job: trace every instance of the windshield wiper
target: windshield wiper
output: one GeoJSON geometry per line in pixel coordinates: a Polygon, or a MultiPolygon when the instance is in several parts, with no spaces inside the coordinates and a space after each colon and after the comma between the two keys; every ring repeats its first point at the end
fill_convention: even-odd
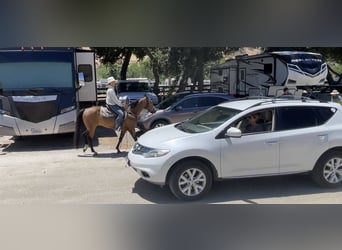
{"type": "Polygon", "coordinates": [[[28,88],[30,89],[26,89],[25,91],[33,95],[38,95],[45,91],[45,89],[43,88],[28,88]]]}

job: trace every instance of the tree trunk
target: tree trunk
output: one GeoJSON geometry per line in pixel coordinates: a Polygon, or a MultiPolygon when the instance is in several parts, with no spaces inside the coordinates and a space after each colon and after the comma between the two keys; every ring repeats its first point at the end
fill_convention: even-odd
{"type": "Polygon", "coordinates": [[[203,54],[203,50],[200,49],[197,54],[197,58],[196,65],[197,65],[196,70],[196,84],[198,84],[198,90],[201,91],[203,90],[204,70],[203,54]]]}
{"type": "Polygon", "coordinates": [[[130,61],[132,54],[132,50],[128,50],[125,52],[124,59],[121,70],[120,75],[120,79],[122,80],[126,80],[127,76],[127,72],[130,61]]]}
{"type": "Polygon", "coordinates": [[[159,94],[159,84],[160,82],[158,61],[153,55],[150,50],[150,49],[147,48],[146,51],[146,53],[149,57],[151,61],[152,69],[155,81],[154,84],[153,88],[153,92],[157,95],[159,94]]]}

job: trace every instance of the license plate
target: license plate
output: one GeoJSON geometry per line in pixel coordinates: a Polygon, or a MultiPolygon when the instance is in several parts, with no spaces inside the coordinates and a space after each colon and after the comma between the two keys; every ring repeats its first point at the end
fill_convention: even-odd
{"type": "Polygon", "coordinates": [[[31,128],[31,133],[34,134],[41,134],[42,133],[41,129],[35,128],[31,128]]]}

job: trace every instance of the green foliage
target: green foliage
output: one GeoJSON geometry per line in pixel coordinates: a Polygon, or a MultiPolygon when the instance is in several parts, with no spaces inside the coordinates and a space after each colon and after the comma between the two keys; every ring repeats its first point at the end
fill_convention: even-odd
{"type": "Polygon", "coordinates": [[[111,75],[119,79],[124,79],[127,77],[145,77],[156,81],[154,88],[157,89],[159,84],[163,82],[167,78],[172,77],[177,79],[182,79],[182,84],[186,84],[188,77],[193,82],[203,83],[203,79],[209,79],[211,66],[220,62],[226,53],[237,50],[239,48],[227,47],[218,48],[206,47],[166,47],[162,48],[150,47],[99,47],[94,49],[98,57],[103,65],[99,66],[97,70],[97,79],[105,78],[111,75]],[[138,61],[134,63],[130,62],[132,54],[136,56],[138,61]]]}
{"type": "Polygon", "coordinates": [[[128,78],[139,78],[137,77],[143,78],[154,79],[154,78],[151,67],[150,60],[149,58],[146,58],[141,61],[138,61],[134,63],[131,63],[128,68],[127,75],[128,78]]]}
{"type": "Polygon", "coordinates": [[[117,63],[113,64],[108,63],[106,64],[101,64],[97,67],[96,72],[97,81],[98,80],[105,78],[107,78],[110,76],[114,76],[114,78],[119,79],[121,65],[117,63]]]}

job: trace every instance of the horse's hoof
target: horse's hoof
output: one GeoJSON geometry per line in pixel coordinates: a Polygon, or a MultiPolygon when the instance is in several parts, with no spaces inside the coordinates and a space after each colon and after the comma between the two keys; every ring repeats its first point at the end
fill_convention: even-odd
{"type": "Polygon", "coordinates": [[[83,149],[83,153],[84,152],[88,149],[88,145],[85,145],[83,149]]]}
{"type": "Polygon", "coordinates": [[[95,150],[93,153],[94,156],[98,155],[98,154],[95,150]]]}

